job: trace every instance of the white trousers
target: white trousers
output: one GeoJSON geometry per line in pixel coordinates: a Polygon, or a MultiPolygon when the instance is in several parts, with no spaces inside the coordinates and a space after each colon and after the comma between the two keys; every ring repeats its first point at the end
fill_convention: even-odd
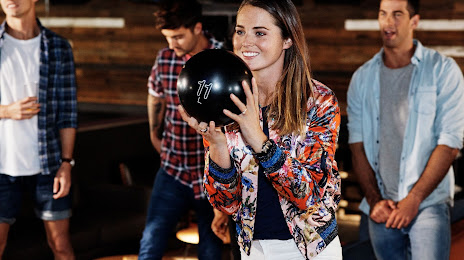
{"type": "MultiPolygon", "coordinates": [[[[241,259],[244,260],[305,260],[305,259],[296,245],[293,239],[287,240],[253,240],[252,243],[249,257],[241,248],[241,259]]],[[[316,260],[342,260],[342,249],[338,235],[324,250],[313,259],[316,260]]]]}

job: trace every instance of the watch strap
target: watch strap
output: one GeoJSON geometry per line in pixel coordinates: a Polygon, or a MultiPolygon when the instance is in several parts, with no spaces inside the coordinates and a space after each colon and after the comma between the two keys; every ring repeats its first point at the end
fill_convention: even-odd
{"type": "Polygon", "coordinates": [[[75,160],[72,158],[61,158],[61,163],[65,162],[69,163],[72,167],[73,166],[75,165],[75,160]]]}

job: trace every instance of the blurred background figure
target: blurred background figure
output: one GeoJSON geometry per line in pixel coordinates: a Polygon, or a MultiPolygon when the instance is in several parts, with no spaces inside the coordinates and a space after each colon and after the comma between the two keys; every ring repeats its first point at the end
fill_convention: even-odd
{"type": "MultiPolygon", "coordinates": [[[[185,215],[189,209],[194,209],[197,217],[200,238],[198,250],[198,259],[220,259],[222,254],[222,242],[212,231],[211,226],[214,216],[213,209],[205,197],[203,180],[204,168],[204,150],[202,136],[198,134],[183,121],[177,109],[180,103],[177,93],[177,78],[183,66],[188,59],[202,50],[222,47],[223,43],[219,42],[205,32],[202,23],[202,10],[200,4],[192,0],[166,1],[161,3],[158,10],[155,14],[156,26],[167,40],[169,47],[159,51],[148,81],[148,112],[150,128],[150,136],[153,146],[161,156],[161,166],[156,175],[147,215],[146,224],[140,244],[139,259],[161,259],[167,244],[167,237],[173,231],[181,216],[185,215]]],[[[224,213],[218,213],[215,223],[219,226],[226,226],[228,219],[224,213]]]]}
{"type": "Polygon", "coordinates": [[[377,259],[448,259],[450,250],[450,205],[454,192],[454,174],[451,166],[463,144],[464,124],[464,111],[460,107],[464,102],[464,82],[462,73],[454,60],[425,47],[412,36],[419,23],[419,1],[395,0],[381,0],[378,17],[383,47],[375,56],[356,71],[352,78],[348,91],[348,117],[349,141],[352,153],[353,167],[365,196],[360,208],[366,214],[362,220],[368,221],[369,236],[377,259]]]}
{"type": "Polygon", "coordinates": [[[73,153],[77,124],[77,106],[75,72],[72,49],[66,40],[43,26],[36,17],[35,6],[37,0],[8,1],[2,0],[1,5],[7,19],[0,25],[0,95],[1,99],[0,108],[0,259],[4,251],[10,226],[14,223],[21,206],[21,197],[26,191],[32,195],[35,206],[35,213],[44,223],[48,242],[56,259],[75,259],[69,236],[69,219],[71,215],[71,198],[69,194],[71,185],[71,169],[74,164],[73,153]]]}

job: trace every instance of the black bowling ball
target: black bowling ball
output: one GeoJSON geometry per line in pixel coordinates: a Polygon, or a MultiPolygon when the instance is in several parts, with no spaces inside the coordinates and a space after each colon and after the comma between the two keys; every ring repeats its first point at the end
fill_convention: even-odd
{"type": "Polygon", "coordinates": [[[195,55],[186,62],[178,77],[177,86],[178,95],[181,103],[184,108],[189,115],[195,118],[200,122],[207,122],[214,121],[217,127],[232,123],[234,121],[223,113],[223,109],[227,109],[236,114],[242,113],[229,97],[231,93],[237,96],[242,102],[246,104],[246,98],[241,81],[246,80],[251,88],[251,82],[252,74],[247,65],[236,55],[230,51],[218,49],[207,49],[195,55]]]}

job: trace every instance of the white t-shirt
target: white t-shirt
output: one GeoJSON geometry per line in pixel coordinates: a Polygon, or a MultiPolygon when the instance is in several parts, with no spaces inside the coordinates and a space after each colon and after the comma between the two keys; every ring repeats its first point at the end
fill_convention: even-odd
{"type": "MultiPolygon", "coordinates": [[[[29,96],[38,96],[39,74],[40,50],[40,34],[35,38],[27,40],[19,40],[5,33],[3,46],[1,50],[0,69],[0,101],[1,105],[8,105],[29,96]]],[[[4,119],[0,119],[0,173],[6,174],[12,176],[27,176],[37,174],[41,172],[38,147],[38,120],[36,115],[30,119],[22,120],[4,119]]]]}

